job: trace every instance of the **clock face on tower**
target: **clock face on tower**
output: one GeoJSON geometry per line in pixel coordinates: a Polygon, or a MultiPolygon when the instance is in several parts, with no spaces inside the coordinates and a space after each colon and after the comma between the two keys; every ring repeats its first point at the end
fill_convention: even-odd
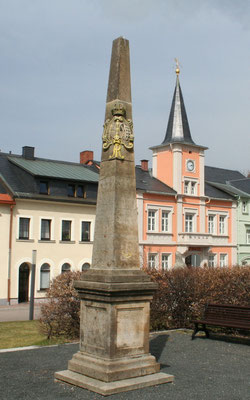
{"type": "Polygon", "coordinates": [[[187,165],[186,163],[187,169],[187,170],[191,172],[195,170],[194,169],[195,165],[193,160],[187,160],[187,165]]]}

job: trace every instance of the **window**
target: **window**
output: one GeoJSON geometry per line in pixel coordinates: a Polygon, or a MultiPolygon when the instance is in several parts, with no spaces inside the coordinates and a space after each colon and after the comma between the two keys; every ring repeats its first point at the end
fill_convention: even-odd
{"type": "Polygon", "coordinates": [[[62,223],[62,241],[70,241],[71,239],[71,221],[65,220],[63,220],[62,223]]]}
{"type": "Polygon", "coordinates": [[[247,207],[247,201],[242,201],[242,211],[243,213],[247,213],[248,212],[247,207]]]}
{"type": "Polygon", "coordinates": [[[71,267],[69,263],[64,263],[62,266],[61,272],[63,273],[68,272],[70,271],[71,267]]]}
{"type": "Polygon", "coordinates": [[[81,241],[85,241],[86,242],[90,241],[90,225],[91,223],[86,221],[82,221],[81,228],[81,241]]]}
{"type": "Polygon", "coordinates": [[[168,254],[162,254],[162,270],[166,270],[169,269],[169,261],[170,255],[168,254]]]}
{"type": "Polygon", "coordinates": [[[75,195],[75,185],[73,184],[68,184],[68,196],[70,197],[74,197],[75,195]]]}
{"type": "Polygon", "coordinates": [[[84,263],[82,266],[82,271],[85,271],[89,269],[90,268],[90,264],[88,263],[84,263]]]}
{"type": "Polygon", "coordinates": [[[215,233],[215,228],[214,230],[215,226],[214,224],[215,216],[213,215],[209,215],[208,218],[208,233],[213,234],[215,233]]]}
{"type": "Polygon", "coordinates": [[[150,269],[154,269],[156,266],[156,254],[148,254],[148,268],[150,269]]]}
{"type": "Polygon", "coordinates": [[[191,194],[194,195],[196,194],[196,183],[195,182],[191,182],[191,194]]]}
{"type": "Polygon", "coordinates": [[[185,232],[186,232],[190,233],[194,231],[194,225],[193,220],[194,222],[194,215],[192,214],[187,214],[189,213],[185,214],[185,232]]]}
{"type": "Polygon", "coordinates": [[[24,218],[20,217],[19,222],[19,239],[29,240],[30,230],[30,218],[24,218]]]}
{"type": "Polygon", "coordinates": [[[48,263],[44,263],[41,267],[40,272],[40,289],[43,290],[48,289],[50,285],[50,265],[48,263]]]}
{"type": "Polygon", "coordinates": [[[185,180],[184,183],[184,194],[196,195],[197,189],[196,191],[197,186],[197,182],[195,181],[185,180]]]}
{"type": "Polygon", "coordinates": [[[156,211],[152,210],[149,210],[148,213],[148,231],[155,231],[156,227],[155,228],[156,218],[156,211]]]}
{"type": "Polygon", "coordinates": [[[169,212],[165,211],[162,211],[162,232],[168,232],[169,230],[169,212]]]}
{"type": "Polygon", "coordinates": [[[184,193],[187,194],[188,194],[189,190],[189,181],[184,181],[184,193]]]}
{"type": "Polygon", "coordinates": [[[250,229],[247,229],[246,232],[246,243],[249,244],[250,244],[250,229]]]}
{"type": "Polygon", "coordinates": [[[84,187],[82,185],[78,185],[77,188],[76,193],[77,197],[82,198],[84,197],[84,187]]]}
{"type": "Polygon", "coordinates": [[[208,260],[208,266],[211,267],[215,267],[215,255],[214,254],[210,254],[208,260]]]}
{"type": "Polygon", "coordinates": [[[71,197],[76,197],[83,198],[85,197],[84,186],[82,185],[68,184],[68,196],[71,197]]]}
{"type": "Polygon", "coordinates": [[[48,194],[48,182],[46,181],[40,181],[39,186],[39,193],[42,194],[48,194]]]}
{"type": "Polygon", "coordinates": [[[222,235],[226,233],[225,229],[225,225],[226,217],[224,216],[219,216],[219,233],[222,235]]]}
{"type": "Polygon", "coordinates": [[[41,222],[41,240],[51,240],[51,220],[49,219],[42,219],[41,222]]]}
{"type": "Polygon", "coordinates": [[[220,267],[225,267],[227,263],[227,254],[220,254],[220,267]]]}

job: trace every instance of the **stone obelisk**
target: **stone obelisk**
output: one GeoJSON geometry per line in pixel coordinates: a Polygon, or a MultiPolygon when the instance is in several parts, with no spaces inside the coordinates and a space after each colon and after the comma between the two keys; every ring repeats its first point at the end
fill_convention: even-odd
{"type": "Polygon", "coordinates": [[[173,381],[173,376],[159,372],[160,366],[149,352],[150,301],[157,286],[139,267],[138,225],[137,216],[134,153],[130,73],[129,41],[120,37],[113,42],[106,106],[104,129],[102,137],[102,157],[100,171],[92,264],[91,269],[82,275],[82,280],[75,282],[81,301],[80,349],[68,363],[68,370],[55,373],[56,379],[105,395],[126,391],[173,381]]]}

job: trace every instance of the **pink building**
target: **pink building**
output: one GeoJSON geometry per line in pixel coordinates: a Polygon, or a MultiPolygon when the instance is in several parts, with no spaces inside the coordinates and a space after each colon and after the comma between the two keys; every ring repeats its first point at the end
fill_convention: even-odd
{"type": "Polygon", "coordinates": [[[214,182],[218,181],[218,176],[223,180],[235,178],[239,172],[204,166],[204,153],[207,148],[194,142],[191,135],[179,80],[179,70],[176,69],[177,79],[165,138],[161,144],[150,148],[153,152],[152,173],[148,170],[146,159],[142,161],[142,165],[136,168],[139,227],[139,239],[142,264],[153,268],[166,269],[183,264],[197,266],[206,264],[212,266],[218,265],[222,266],[235,264],[237,260],[236,229],[236,203],[234,198],[227,192],[217,188],[214,182]]]}

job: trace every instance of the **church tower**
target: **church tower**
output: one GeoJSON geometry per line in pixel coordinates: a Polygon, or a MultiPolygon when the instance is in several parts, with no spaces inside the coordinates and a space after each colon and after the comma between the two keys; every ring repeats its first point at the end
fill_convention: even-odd
{"type": "Polygon", "coordinates": [[[195,144],[192,138],[190,130],[182,93],[180,84],[179,75],[180,71],[178,62],[176,59],[176,84],[165,137],[162,143],[159,145],[151,147],[153,151],[153,176],[173,188],[178,194],[187,195],[204,196],[204,151],[206,147],[195,144]]]}

